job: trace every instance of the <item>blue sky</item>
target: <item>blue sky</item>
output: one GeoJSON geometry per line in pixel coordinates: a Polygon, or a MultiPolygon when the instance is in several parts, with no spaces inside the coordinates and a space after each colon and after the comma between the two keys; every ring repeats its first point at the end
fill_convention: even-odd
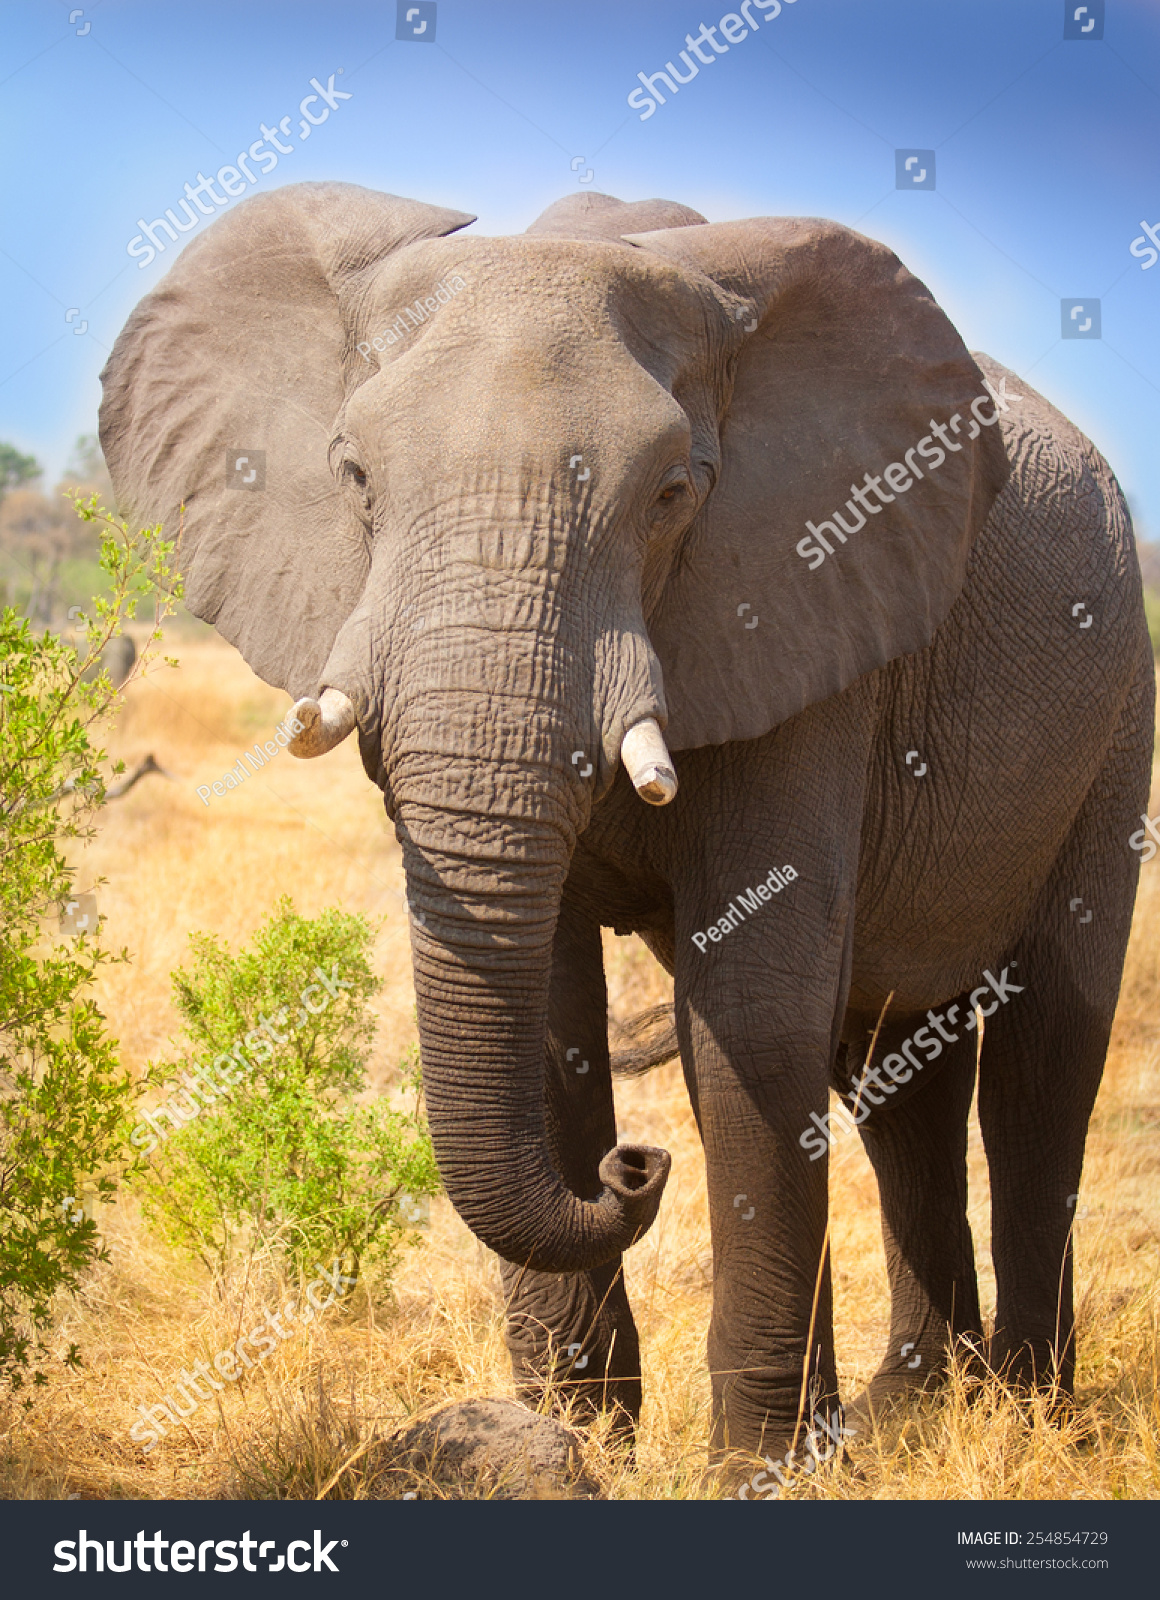
{"type": "Polygon", "coordinates": [[[1129,251],[1143,221],[1160,225],[1160,7],[1155,0],[1106,0],[1103,39],[1064,40],[1064,0],[791,0],[766,0],[765,18],[643,122],[627,96],[682,49],[686,37],[726,15],[726,3],[578,0],[576,4],[437,0],[433,42],[397,40],[395,0],[234,0],[224,3],[105,0],[81,8],[61,0],[5,0],[0,18],[5,231],[0,246],[0,435],[60,472],[76,435],[95,430],[100,368],[134,302],[163,277],[177,246],[143,270],[125,253],[141,219],[157,218],[201,172],[211,174],[289,114],[293,149],[258,185],[263,190],[306,179],[341,179],[479,214],[474,233],[520,232],[551,201],[585,186],[628,199],[662,196],[689,203],[713,221],[764,214],[828,216],[887,242],[930,287],[968,342],[1015,369],[1084,428],[1113,463],[1145,533],[1160,539],[1160,271],[1129,251]],[[900,191],[894,186],[896,149],[935,150],[935,190],[900,191]],[[1101,298],[1102,338],[1061,339],[1061,299],[1101,298]],[[331,76],[350,96],[301,142],[299,101],[331,76]]]}

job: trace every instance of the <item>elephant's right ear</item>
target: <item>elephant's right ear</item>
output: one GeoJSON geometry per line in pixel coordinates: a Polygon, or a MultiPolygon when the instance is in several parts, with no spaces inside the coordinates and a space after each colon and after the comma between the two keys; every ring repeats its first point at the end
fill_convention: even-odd
{"type": "Polygon", "coordinates": [[[731,298],[720,307],[735,362],[732,392],[721,425],[721,474],[687,537],[647,625],[662,666],[669,719],[665,738],[672,750],[755,738],[888,662],[926,647],[964,586],[968,555],[1010,470],[982,374],[928,289],[884,246],[839,225],[815,219],[763,218],[630,235],[629,242],[704,276],[731,298]]]}
{"type": "Polygon", "coordinates": [[[304,183],[245,200],[190,243],[162,283],[134,309],[102,374],[101,441],[122,513],[177,531],[179,505],[186,506],[179,562],[189,607],[237,646],[258,675],[296,697],[315,693],[334,639],[362,593],[369,562],[365,532],[352,518],[327,461],[334,421],[361,367],[351,323],[362,285],[386,256],[413,241],[450,234],[475,219],[465,214],[340,183],[304,183]]]}

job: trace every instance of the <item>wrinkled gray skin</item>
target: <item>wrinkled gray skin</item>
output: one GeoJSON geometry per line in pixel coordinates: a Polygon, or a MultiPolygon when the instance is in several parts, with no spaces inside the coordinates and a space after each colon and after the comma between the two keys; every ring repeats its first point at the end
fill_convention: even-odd
{"type": "Polygon", "coordinates": [[[244,202],[205,231],[132,315],[106,368],[101,437],[123,507],[169,519],[184,498],[187,595],[268,681],[299,697],[339,688],[356,707],[363,760],[394,819],[406,869],[423,1067],[434,1144],[451,1201],[503,1261],[515,1371],[531,1393],[549,1350],[572,1353],[582,1394],[638,1413],[639,1345],[620,1272],[621,1254],[653,1221],[669,1165],[664,1153],[616,1145],[599,928],[637,931],[674,977],[680,1054],[705,1147],[714,1255],[712,1448],[781,1451],[794,1439],[807,1355],[814,1414],[832,1413],[837,1398],[826,1234],[828,1160],[811,1160],[801,1136],[860,1065],[885,1007],[877,1063],[937,1012],[953,1040],[874,1111],[860,1129],[879,1181],[893,1304],[890,1341],[871,1394],[882,1398],[938,1374],[956,1335],[985,1349],[966,1208],[966,1128],[979,1036],[963,1026],[985,969],[1020,986],[985,1024],[978,1103],[990,1167],[998,1308],[988,1355],[1017,1379],[1070,1384],[1074,1362],[1070,1225],[1127,942],[1139,858],[1127,844],[1148,798],[1154,681],[1129,520],[1109,467],[1075,428],[1011,373],[1008,411],[969,438],[970,404],[1003,369],[969,353],[928,293],[884,247],[831,223],[772,219],[709,225],[681,206],[586,196],[561,202],[520,238],[450,238],[469,217],[346,185],[310,183],[244,202]],[[807,530],[956,414],[959,445],[813,568],[795,549],[807,530]],[[665,810],[644,806],[616,762],[624,730],[651,714],[667,729],[681,790],[665,810]],[[691,937],[785,863],[798,879],[702,953],[691,937]],[[226,460],[265,451],[265,491],[231,489],[226,460]],[[431,310],[414,329],[395,319],[428,296],[431,310]]]}

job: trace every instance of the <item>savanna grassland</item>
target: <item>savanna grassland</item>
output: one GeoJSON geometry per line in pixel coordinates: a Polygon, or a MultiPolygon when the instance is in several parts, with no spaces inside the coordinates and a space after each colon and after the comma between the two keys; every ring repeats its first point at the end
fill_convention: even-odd
{"type": "MultiPolygon", "coordinates": [[[[266,1260],[245,1261],[226,1285],[169,1249],[147,1227],[131,1195],[97,1211],[111,1259],[90,1269],[81,1293],[59,1305],[59,1345],[79,1344],[84,1367],[58,1371],[31,1411],[7,1410],[0,1440],[0,1497],[362,1497],[388,1491],[376,1484],[374,1440],[448,1399],[513,1393],[502,1337],[498,1267],[442,1199],[433,1203],[431,1225],[387,1292],[361,1288],[195,1412],[148,1455],[129,1438],[141,1404],[154,1405],[198,1356],[209,1360],[291,1291],[266,1260]]],[[[128,946],[132,964],[105,969],[98,997],[131,1067],[165,1053],[177,1026],[169,974],[186,959],[188,932],[210,928],[238,947],[284,893],[305,916],[336,904],[381,920],[375,963],[384,978],[371,1080],[388,1093],[416,1033],[400,852],[352,741],[312,764],[281,754],[237,789],[204,805],[195,788],[220,778],[257,739],[268,739],[288,708],[222,641],[200,636],[167,645],[182,661],[131,686],[109,747],[131,766],[150,751],[175,781],[150,776],[102,813],[98,841],[82,856],[77,888],[104,876],[98,899],[112,947],[128,946]]],[[[948,1392],[887,1420],[874,1438],[857,1437],[845,1466],[796,1481],[793,1497],[1048,1499],[1157,1498],[1160,1483],[1160,859],[1145,867],[1109,1062],[1093,1121],[1075,1230],[1079,1327],[1078,1413],[1061,1426],[991,1384],[978,1389],[957,1378],[948,1392]]],[[[705,1468],[709,1391],[705,1360],[711,1273],[703,1162],[678,1063],[616,1086],[622,1131],[673,1152],[673,1172],[656,1226],[628,1258],[628,1283],[642,1337],[646,1397],[636,1461],[619,1454],[595,1431],[588,1462],[613,1498],[712,1497],[721,1491],[705,1468]]],[[[837,1341],[844,1396],[856,1394],[877,1366],[888,1332],[887,1288],[874,1181],[855,1137],[835,1147],[831,1177],[837,1341]]],[[[612,1011],[622,1017],[665,997],[667,980],[640,944],[606,935],[612,1011]]],[[[985,1308],[993,1308],[987,1175],[976,1117],[970,1133],[971,1212],[985,1308]]]]}

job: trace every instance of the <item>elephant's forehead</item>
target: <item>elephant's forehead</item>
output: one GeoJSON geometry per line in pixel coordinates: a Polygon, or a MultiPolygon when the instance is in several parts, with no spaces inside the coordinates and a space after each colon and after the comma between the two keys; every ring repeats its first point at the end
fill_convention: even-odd
{"type": "Polygon", "coordinates": [[[444,303],[462,315],[484,318],[494,324],[539,317],[578,323],[597,315],[593,333],[606,324],[608,313],[620,309],[643,318],[649,312],[671,317],[683,309],[691,318],[704,308],[706,285],[681,268],[629,245],[605,241],[577,241],[526,237],[471,239],[455,237],[417,242],[383,263],[371,291],[375,311],[383,313],[435,296],[440,285],[451,292],[444,303]]]}

